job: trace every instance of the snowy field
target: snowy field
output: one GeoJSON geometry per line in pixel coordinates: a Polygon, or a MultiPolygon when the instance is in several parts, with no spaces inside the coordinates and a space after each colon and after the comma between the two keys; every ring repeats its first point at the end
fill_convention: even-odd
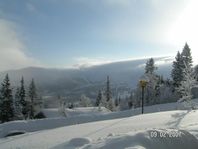
{"type": "MultiPolygon", "coordinates": [[[[129,117],[135,115],[137,115],[141,113],[141,109],[139,108],[130,110],[115,112],[108,112],[110,111],[103,107],[100,110],[96,107],[88,107],[86,108],[82,108],[66,109],[66,113],[67,117],[65,117],[60,113],[58,109],[44,109],[43,112],[47,117],[48,118],[37,120],[17,121],[7,122],[9,123],[0,124],[0,138],[4,137],[9,134],[12,133],[17,132],[21,132],[25,133],[39,131],[43,130],[56,128],[66,126],[79,124],[97,121],[105,120],[122,118],[129,117]]],[[[163,111],[167,111],[179,109],[183,109],[181,105],[177,103],[169,103],[165,104],[161,104],[152,106],[145,107],[145,113],[150,113],[163,111]]]]}
{"type": "MultiPolygon", "coordinates": [[[[78,119],[79,121],[87,117],[88,122],[83,121],[84,124],[66,124],[70,121],[69,117],[65,119],[65,126],[57,128],[45,130],[44,124],[47,128],[50,125],[55,125],[58,120],[54,118],[41,120],[28,121],[26,122],[30,124],[30,128],[32,128],[31,123],[35,123],[34,127],[35,131],[21,135],[10,137],[0,139],[0,149],[69,149],[73,149],[77,148],[82,149],[95,149],[99,148],[108,149],[110,148],[115,149],[121,149],[125,148],[130,149],[185,149],[198,149],[198,111],[174,110],[179,108],[176,102],[171,104],[166,104],[147,107],[145,111],[150,114],[139,115],[140,109],[111,113],[105,112],[94,116],[98,119],[101,118],[99,121],[89,122],[89,115],[81,115],[70,117],[78,119]],[[43,121],[40,124],[44,129],[38,129],[39,127],[39,121],[43,121]],[[158,112],[160,111],[167,111],[165,112],[158,112]],[[41,131],[36,131],[37,129],[41,131]],[[157,113],[150,113],[155,112],[157,113]]],[[[12,131],[16,130],[16,122],[11,122],[0,126],[2,132],[6,125],[8,129],[13,128],[12,131]]],[[[18,123],[21,124],[20,120],[18,123]]]]}

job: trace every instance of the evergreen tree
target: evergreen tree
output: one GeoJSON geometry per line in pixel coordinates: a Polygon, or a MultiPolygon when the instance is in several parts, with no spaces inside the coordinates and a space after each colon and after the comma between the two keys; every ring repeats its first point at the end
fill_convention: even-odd
{"type": "Polygon", "coordinates": [[[21,119],[22,115],[22,108],[20,102],[20,89],[21,88],[17,87],[14,100],[14,111],[16,119],[21,119]]]}
{"type": "Polygon", "coordinates": [[[157,68],[155,65],[154,59],[152,58],[150,58],[146,63],[145,69],[145,73],[153,74],[154,72],[157,68]]]}
{"type": "Polygon", "coordinates": [[[92,105],[90,98],[83,94],[82,94],[80,98],[80,106],[84,107],[88,107],[92,105]]]}
{"type": "Polygon", "coordinates": [[[111,111],[114,111],[115,109],[115,104],[112,98],[112,96],[110,86],[110,81],[109,76],[107,76],[106,89],[105,96],[106,94],[106,105],[105,103],[106,106],[105,107],[111,111]]]}
{"type": "Polygon", "coordinates": [[[99,106],[102,101],[102,94],[101,90],[99,90],[98,95],[96,100],[96,104],[94,105],[99,106]]]}
{"type": "Polygon", "coordinates": [[[21,111],[25,120],[26,118],[27,120],[29,108],[28,106],[28,102],[26,100],[26,94],[24,84],[24,78],[22,77],[20,84],[21,82],[21,84],[19,92],[19,100],[22,108],[21,111]]]}
{"type": "MultiPolygon", "coordinates": [[[[185,62],[186,67],[190,67],[191,69],[192,65],[192,61],[191,50],[188,45],[187,43],[186,43],[181,54],[182,60],[184,62],[185,62]]],[[[183,70],[185,68],[184,64],[183,66],[183,70]]]]}
{"type": "Polygon", "coordinates": [[[36,101],[37,99],[36,87],[34,81],[34,79],[32,79],[32,80],[29,87],[29,95],[28,93],[30,100],[30,114],[29,112],[30,119],[33,119],[35,115],[35,107],[38,103],[38,101],[36,101]]]}
{"type": "Polygon", "coordinates": [[[111,110],[109,111],[114,111],[115,109],[115,104],[112,98],[110,98],[110,99],[107,103],[107,109],[111,110]]]}
{"type": "Polygon", "coordinates": [[[184,67],[182,57],[179,51],[178,52],[176,58],[175,56],[175,61],[173,63],[173,68],[171,74],[173,80],[173,84],[175,87],[179,87],[181,83],[181,82],[183,79],[183,69],[184,67]]]}
{"type": "Polygon", "coordinates": [[[12,90],[10,84],[10,82],[8,74],[6,74],[5,78],[2,84],[1,85],[1,93],[0,91],[1,95],[0,110],[1,110],[0,113],[0,117],[2,122],[7,122],[13,120],[14,116],[14,108],[13,101],[12,90]]]}
{"type": "Polygon", "coordinates": [[[108,102],[111,98],[110,84],[109,76],[107,76],[106,89],[106,101],[108,102]]]}
{"type": "Polygon", "coordinates": [[[190,106],[192,108],[195,106],[193,105],[191,100],[192,98],[192,88],[196,85],[196,81],[192,70],[189,66],[189,65],[187,66],[184,61],[185,67],[183,74],[184,72],[184,78],[182,82],[181,81],[181,85],[177,88],[178,91],[181,95],[180,102],[184,102],[190,106]]]}
{"type": "Polygon", "coordinates": [[[146,87],[145,90],[145,105],[157,104],[156,103],[156,97],[158,88],[157,83],[159,82],[160,78],[159,76],[155,74],[155,70],[158,68],[155,66],[155,62],[153,58],[150,58],[146,63],[145,70],[145,74],[141,77],[146,78],[147,82],[148,82],[146,87]]]}
{"type": "Polygon", "coordinates": [[[162,85],[161,78],[159,75],[158,78],[157,82],[155,86],[155,93],[154,104],[158,104],[159,103],[159,99],[161,94],[161,90],[160,90],[162,85]]]}

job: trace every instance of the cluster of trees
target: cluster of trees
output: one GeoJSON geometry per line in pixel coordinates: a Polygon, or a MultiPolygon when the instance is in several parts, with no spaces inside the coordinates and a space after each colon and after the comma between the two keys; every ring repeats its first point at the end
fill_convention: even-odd
{"type": "Polygon", "coordinates": [[[184,47],[182,53],[178,52],[174,62],[173,63],[173,68],[171,76],[172,74],[173,83],[175,91],[179,96],[181,102],[185,102],[189,106],[192,108],[195,108],[191,100],[193,98],[192,91],[193,88],[196,87],[198,79],[198,66],[195,66],[193,69],[193,62],[191,54],[191,50],[188,45],[187,42],[184,47]]]}
{"type": "MultiPolygon", "coordinates": [[[[198,81],[198,65],[193,68],[193,63],[191,54],[191,50],[187,43],[186,43],[181,53],[178,52],[173,63],[173,68],[171,74],[171,79],[166,79],[161,75],[157,74],[157,68],[154,59],[150,58],[146,63],[145,67],[145,71],[143,75],[139,80],[143,79],[147,81],[147,85],[145,89],[145,106],[163,103],[173,102],[180,101],[184,101],[189,102],[193,97],[192,90],[196,85],[198,81]]],[[[131,95],[124,99],[116,98],[113,100],[110,89],[109,84],[109,77],[107,77],[107,84],[106,91],[104,92],[100,90],[97,97],[96,102],[96,106],[104,106],[111,110],[122,110],[139,107],[141,106],[141,88],[138,81],[137,89],[132,90],[131,95]]],[[[191,101],[189,106],[193,107],[194,106],[191,101]]]]}
{"type": "Polygon", "coordinates": [[[16,92],[15,90],[15,94],[13,97],[13,88],[11,87],[10,80],[8,74],[6,74],[5,78],[2,83],[1,85],[0,92],[0,122],[2,122],[2,123],[14,120],[21,119],[31,119],[35,118],[36,110],[36,106],[40,105],[41,103],[37,95],[36,85],[35,87],[34,79],[32,79],[28,89],[26,92],[23,76],[20,82],[20,87],[17,87],[16,92]]]}
{"type": "MultiPolygon", "coordinates": [[[[173,102],[177,100],[177,95],[173,92],[174,88],[170,79],[164,79],[162,75],[158,75],[156,71],[158,69],[155,64],[155,62],[153,58],[150,58],[146,63],[145,67],[145,71],[140,80],[144,80],[147,81],[147,85],[145,89],[145,101],[144,103],[146,106],[151,105],[162,103],[173,102]]],[[[141,92],[141,88],[139,82],[138,83],[137,88],[133,90],[127,100],[129,108],[133,108],[140,107],[141,105],[141,96],[142,96],[141,92]]]]}
{"type": "MultiPolygon", "coordinates": [[[[193,86],[194,88],[197,83],[198,79],[198,66],[197,66],[193,68],[192,62],[191,50],[188,45],[187,43],[186,43],[181,53],[181,55],[179,51],[173,63],[173,68],[171,74],[172,80],[168,79],[164,79],[163,76],[161,76],[156,73],[157,67],[155,66],[155,62],[153,58],[149,59],[146,63],[145,69],[145,73],[144,74],[140,79],[145,79],[148,83],[145,90],[145,105],[151,105],[170,102],[174,102],[179,100],[180,98],[180,101],[189,101],[193,98],[192,92],[193,86]]],[[[133,107],[139,107],[140,105],[141,93],[141,89],[139,85],[138,85],[137,89],[133,91],[130,97],[129,98],[129,102],[132,108],[133,107]]]]}
{"type": "Polygon", "coordinates": [[[99,90],[98,95],[96,99],[95,107],[96,106],[98,106],[100,108],[101,106],[105,107],[111,111],[115,111],[116,109],[116,105],[114,99],[113,99],[111,90],[110,85],[110,79],[108,75],[107,78],[106,85],[106,89],[105,91],[99,90]]]}
{"type": "MultiPolygon", "coordinates": [[[[145,106],[164,103],[175,102],[179,100],[185,101],[189,101],[192,97],[192,93],[191,91],[193,87],[194,87],[198,80],[198,65],[193,68],[192,61],[191,50],[187,43],[186,43],[181,53],[178,52],[173,63],[173,68],[171,74],[171,78],[164,79],[163,75],[159,75],[157,72],[158,67],[156,66],[153,58],[151,58],[146,62],[144,74],[141,76],[140,80],[143,79],[147,81],[147,85],[145,89],[145,103],[144,101],[145,106]]],[[[137,83],[137,87],[131,91],[130,95],[129,95],[124,98],[117,97],[113,97],[110,86],[110,79],[108,75],[107,77],[106,86],[103,90],[99,90],[95,102],[95,106],[99,107],[103,106],[112,111],[119,110],[123,110],[140,107],[141,105],[141,88],[139,82],[137,83]]],[[[80,101],[76,106],[82,106],[84,107],[93,106],[93,104],[89,97],[83,95],[80,97],[80,101]]],[[[72,108],[76,105],[72,104],[68,107],[72,108]]]]}
{"type": "MultiPolygon", "coordinates": [[[[171,74],[172,80],[168,79],[164,79],[162,75],[157,74],[156,70],[158,69],[153,58],[150,58],[146,63],[145,67],[145,71],[140,80],[143,79],[147,81],[147,85],[145,89],[145,106],[163,103],[174,102],[178,100],[187,103],[191,108],[195,108],[195,105],[190,101],[193,97],[192,93],[192,89],[197,86],[198,80],[198,65],[193,67],[193,62],[191,54],[191,50],[186,42],[181,54],[178,50],[178,52],[173,63],[173,68],[171,74]]],[[[18,119],[34,119],[36,115],[39,111],[40,106],[42,103],[41,98],[38,97],[37,91],[33,78],[31,81],[28,88],[26,90],[23,76],[20,82],[20,86],[14,90],[11,86],[10,81],[8,74],[6,74],[5,78],[2,83],[0,89],[0,122],[6,122],[18,119]]],[[[103,106],[111,111],[127,109],[139,107],[141,106],[141,88],[139,82],[136,89],[132,90],[131,94],[123,100],[119,97],[114,99],[112,95],[110,84],[110,79],[107,75],[106,88],[103,90],[99,90],[98,93],[95,104],[99,108],[103,106]]],[[[80,98],[79,106],[87,107],[94,105],[87,96],[83,95],[80,98]]],[[[65,102],[62,102],[60,110],[66,116],[65,110],[66,104],[65,102]]],[[[74,104],[68,104],[69,108],[73,108],[74,104]]]]}

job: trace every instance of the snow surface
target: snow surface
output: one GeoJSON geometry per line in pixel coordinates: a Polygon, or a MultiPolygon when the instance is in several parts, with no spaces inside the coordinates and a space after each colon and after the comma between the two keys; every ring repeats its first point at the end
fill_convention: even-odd
{"type": "MultiPolygon", "coordinates": [[[[66,113],[68,117],[66,118],[62,116],[58,109],[44,109],[43,111],[45,115],[50,118],[37,120],[17,121],[7,122],[9,123],[0,124],[0,138],[4,137],[13,132],[13,131],[22,132],[32,132],[60,127],[79,124],[91,122],[96,121],[106,120],[113,119],[128,117],[135,115],[137,115],[141,113],[141,109],[139,108],[130,110],[115,112],[109,112],[106,108],[102,108],[99,112],[97,107],[87,107],[89,108],[84,108],[66,109],[66,113]]],[[[145,113],[150,113],[162,111],[166,111],[175,110],[179,108],[181,109],[182,105],[178,103],[170,103],[166,104],[162,104],[145,107],[145,113]]]]}
{"type": "MultiPolygon", "coordinates": [[[[79,108],[75,108],[71,109],[67,108],[65,110],[67,117],[80,116],[95,115],[109,113],[110,111],[104,107],[101,107],[100,111],[98,108],[99,107],[77,107],[79,108]]],[[[56,108],[51,108],[47,109],[43,109],[42,111],[47,118],[52,118],[63,117],[61,113],[60,114],[60,110],[56,108]]]]}
{"type": "Polygon", "coordinates": [[[182,149],[187,146],[188,149],[194,149],[198,147],[197,139],[198,135],[198,119],[195,118],[198,117],[198,111],[183,111],[179,110],[177,111],[159,112],[155,113],[133,116],[131,117],[118,119],[101,121],[82,124],[68,126],[54,129],[35,132],[18,136],[11,137],[0,139],[0,149],[14,149],[18,148],[23,149],[41,149],[50,148],[57,149],[82,148],[86,149],[91,148],[113,148],[118,149],[127,148],[131,147],[139,149],[143,148],[150,149],[162,149],[166,148],[173,149],[173,145],[175,149],[182,149]],[[151,131],[157,131],[158,133],[161,131],[177,131],[182,133],[181,137],[174,138],[170,137],[162,138],[160,137],[154,138],[149,135],[151,131]],[[116,145],[118,141],[125,146],[116,145]],[[155,144],[156,142],[156,146],[152,146],[155,144]]]}
{"type": "MultiPolygon", "coordinates": [[[[135,134],[133,133],[129,133],[105,139],[106,140],[99,140],[93,143],[88,144],[88,142],[84,142],[84,144],[81,144],[86,146],[82,147],[84,149],[100,149],[98,148],[107,149],[122,149],[126,148],[135,149],[168,149],[176,149],[174,148],[185,149],[192,148],[196,149],[198,146],[198,140],[192,135],[188,132],[184,130],[155,129],[156,130],[149,130],[140,132],[135,134]],[[179,136],[177,137],[171,137],[168,135],[172,133],[173,134],[179,134],[179,136]],[[152,137],[150,134],[154,132],[158,133],[156,137],[152,137]],[[163,136],[161,135],[166,134],[166,136],[161,137],[163,136]]],[[[74,146],[74,142],[72,145],[70,142],[65,146],[64,147],[66,148],[74,146]]],[[[57,147],[54,147],[54,149],[58,149],[57,147]]],[[[77,141],[75,147],[77,147],[77,141]]]]}

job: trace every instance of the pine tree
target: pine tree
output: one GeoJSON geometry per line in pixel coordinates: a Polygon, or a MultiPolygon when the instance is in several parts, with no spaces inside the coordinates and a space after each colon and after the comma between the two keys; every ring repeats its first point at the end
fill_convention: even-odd
{"type": "Polygon", "coordinates": [[[184,67],[182,57],[179,51],[178,52],[176,58],[175,56],[175,61],[173,63],[173,68],[171,74],[173,80],[173,84],[175,87],[179,87],[181,83],[181,80],[182,82],[184,76],[183,75],[183,69],[184,67]]]}
{"type": "Polygon", "coordinates": [[[184,74],[184,78],[182,82],[181,81],[181,85],[177,88],[178,91],[181,95],[180,102],[186,102],[188,105],[189,106],[192,108],[195,106],[193,105],[191,100],[192,98],[192,88],[196,85],[196,81],[194,76],[193,73],[192,68],[186,65],[184,61],[185,68],[183,74],[184,74]]]}
{"type": "Polygon", "coordinates": [[[155,65],[154,59],[152,58],[150,58],[146,63],[145,69],[145,73],[153,74],[154,72],[157,68],[155,65]]]}
{"type": "Polygon", "coordinates": [[[154,104],[160,103],[159,102],[160,98],[159,100],[161,94],[161,90],[160,90],[162,85],[161,78],[159,75],[158,78],[157,82],[155,86],[155,93],[154,104]]]}
{"type": "Polygon", "coordinates": [[[91,102],[90,98],[83,94],[82,94],[80,98],[80,105],[83,107],[88,107],[92,105],[91,102]]]}
{"type": "Polygon", "coordinates": [[[1,85],[1,95],[0,110],[1,110],[0,113],[0,117],[2,122],[7,122],[13,120],[14,116],[14,108],[13,101],[12,90],[10,84],[10,82],[8,74],[6,74],[5,78],[2,84],[1,85]]]}
{"type": "Polygon", "coordinates": [[[101,90],[99,90],[98,95],[96,100],[96,104],[94,104],[98,107],[102,101],[102,94],[101,90]]]}
{"type": "Polygon", "coordinates": [[[111,111],[114,111],[115,110],[115,106],[114,102],[112,98],[110,86],[110,81],[109,76],[107,76],[106,89],[105,96],[106,94],[106,106],[105,107],[111,111]]]}
{"type": "Polygon", "coordinates": [[[26,100],[26,94],[24,84],[24,78],[22,77],[20,84],[21,82],[21,84],[19,92],[19,100],[22,108],[21,111],[25,120],[26,118],[27,120],[29,108],[28,106],[28,102],[26,100]]]}
{"type": "MultiPolygon", "coordinates": [[[[188,45],[187,43],[186,43],[181,54],[181,55],[183,62],[185,62],[186,67],[192,67],[192,61],[191,50],[188,45]]],[[[184,64],[183,67],[184,68],[185,68],[184,64]]]]}
{"type": "Polygon", "coordinates": [[[141,77],[146,78],[147,82],[148,82],[146,87],[145,90],[145,105],[157,104],[156,103],[156,95],[157,95],[156,93],[158,88],[157,87],[157,82],[159,82],[160,78],[157,74],[156,76],[155,70],[158,68],[155,66],[155,62],[153,58],[150,58],[146,63],[145,70],[145,74],[141,77]]]}
{"type": "Polygon", "coordinates": [[[107,76],[106,89],[106,101],[108,102],[111,98],[110,84],[109,76],[107,76]]]}
{"type": "Polygon", "coordinates": [[[110,99],[107,103],[107,109],[111,110],[109,111],[114,111],[115,109],[115,104],[112,98],[110,98],[110,99]]]}
{"type": "Polygon", "coordinates": [[[22,107],[20,103],[20,89],[21,88],[17,87],[16,92],[14,98],[14,111],[16,119],[21,119],[22,115],[22,107]]]}
{"type": "Polygon", "coordinates": [[[35,107],[38,103],[38,101],[36,101],[37,99],[36,87],[34,81],[34,79],[32,79],[32,80],[29,87],[29,95],[28,93],[30,100],[30,115],[29,115],[31,120],[32,119],[33,119],[35,115],[35,107]]]}

